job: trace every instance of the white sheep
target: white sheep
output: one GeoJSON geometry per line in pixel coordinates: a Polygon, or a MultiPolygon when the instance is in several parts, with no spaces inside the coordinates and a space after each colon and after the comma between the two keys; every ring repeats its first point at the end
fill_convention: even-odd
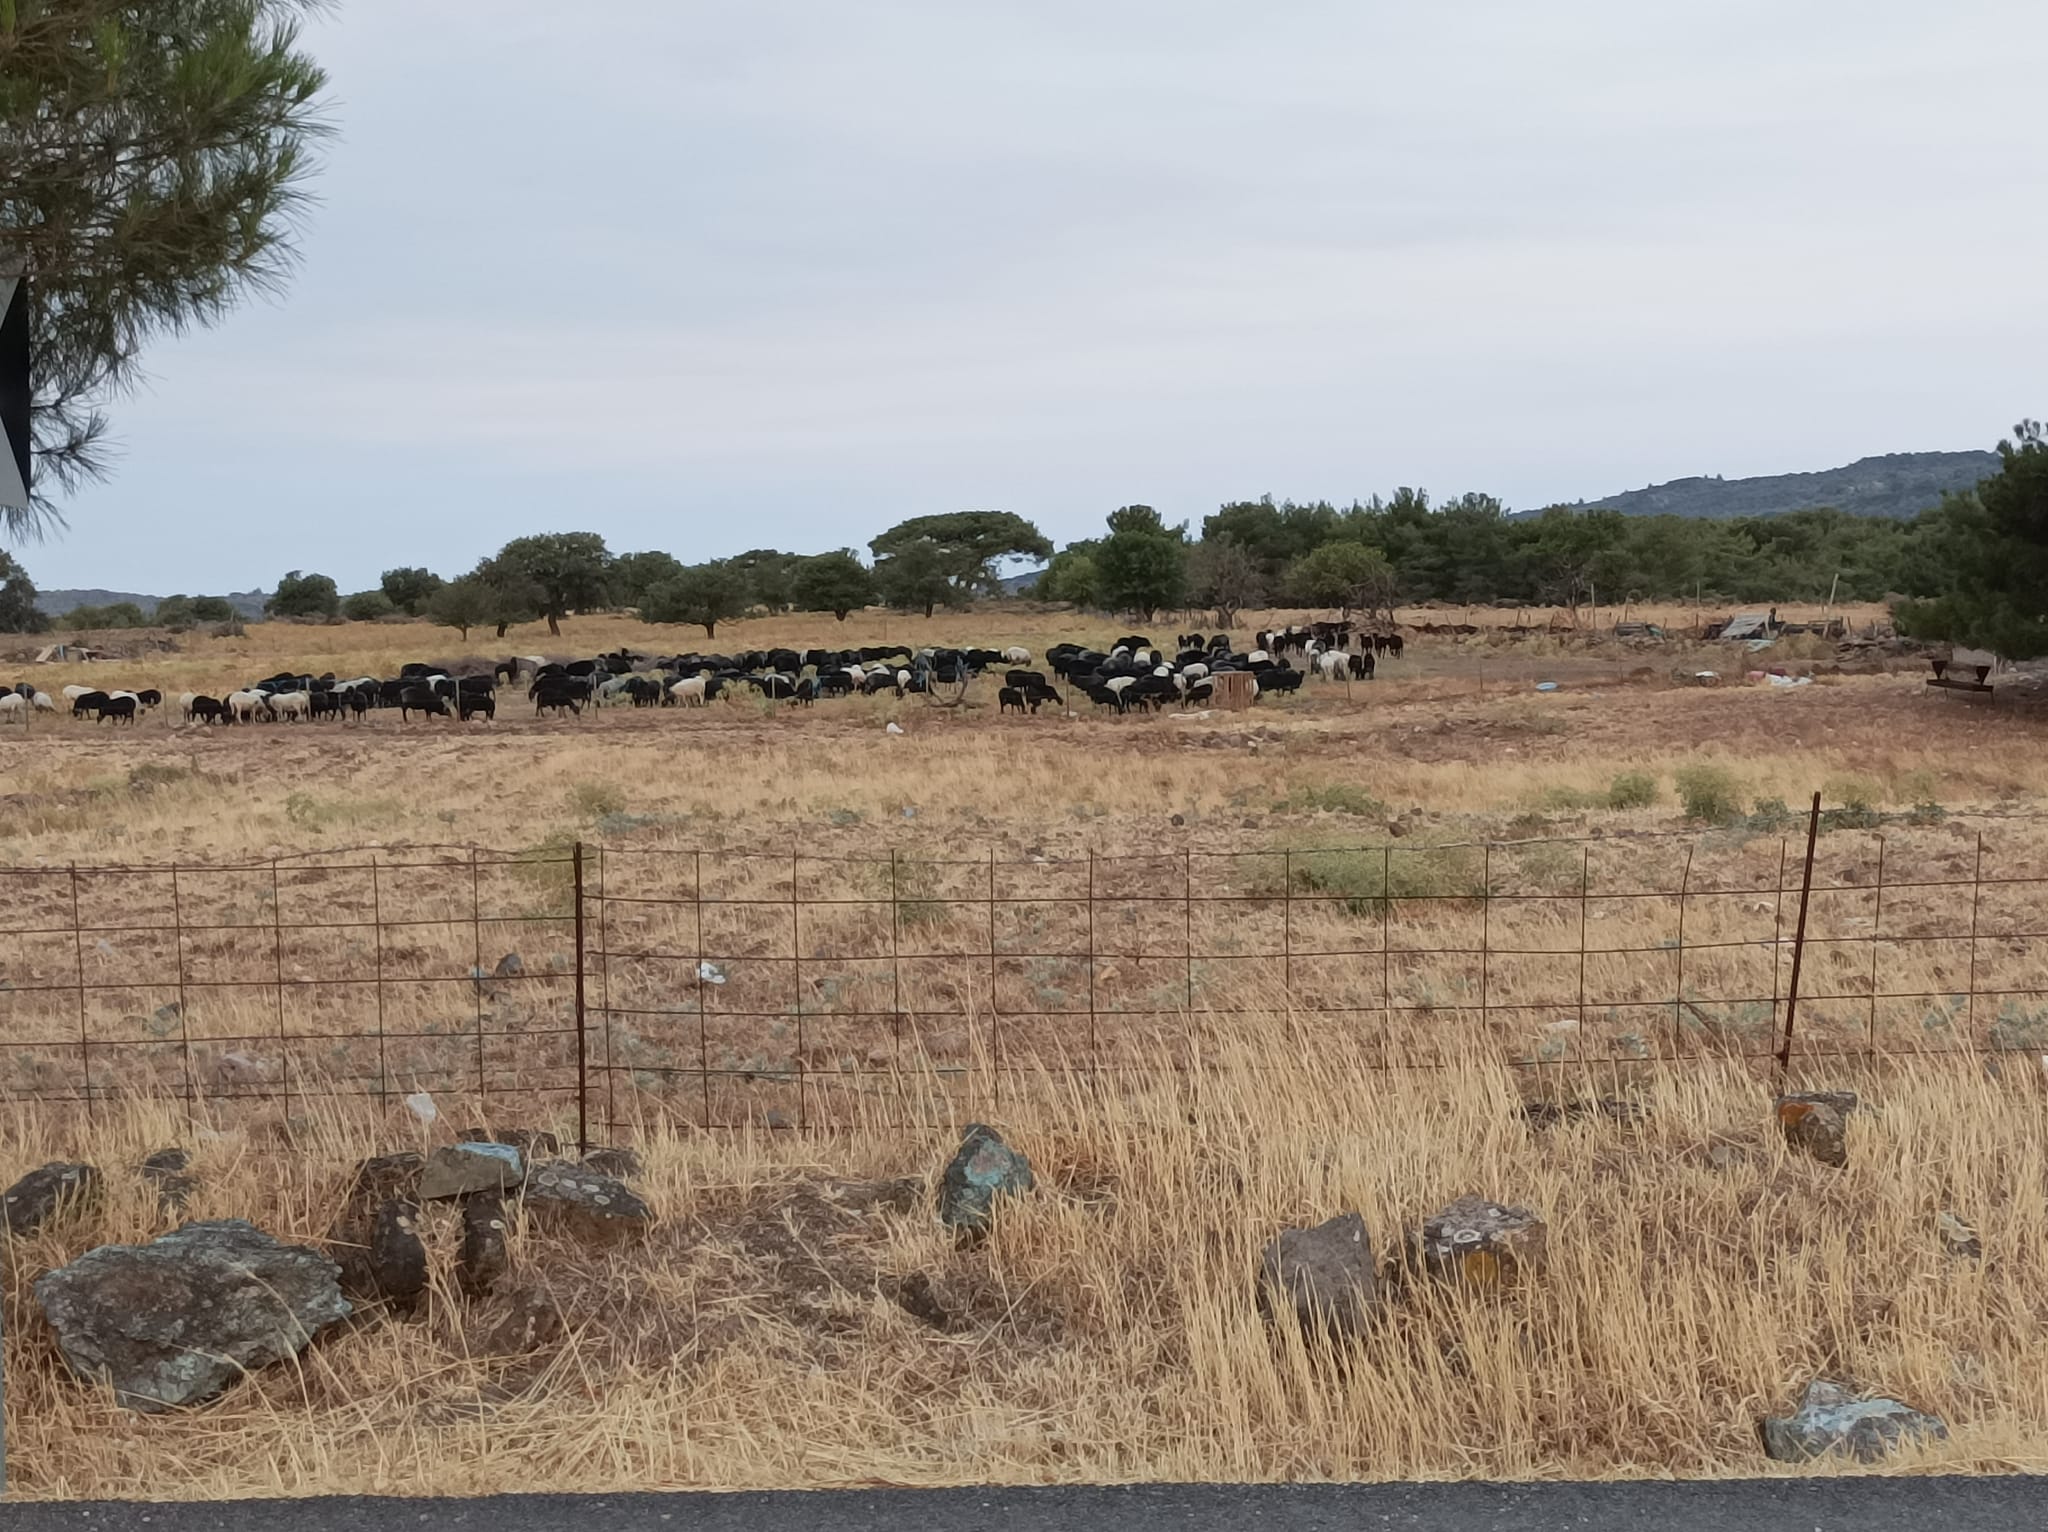
{"type": "Polygon", "coordinates": [[[88,686],[77,684],[71,684],[62,688],[62,694],[66,701],[72,702],[96,689],[88,686]]]}
{"type": "Polygon", "coordinates": [[[29,719],[30,709],[28,699],[10,691],[0,695],[0,723],[9,722],[18,722],[25,726],[29,719]]]}
{"type": "Polygon", "coordinates": [[[707,679],[700,675],[677,680],[668,689],[668,696],[678,704],[694,707],[706,706],[707,679]]]}
{"type": "Polygon", "coordinates": [[[1335,681],[1343,678],[1346,667],[1346,656],[1340,652],[1329,651],[1316,656],[1315,664],[1326,681],[1335,681]]]}
{"type": "Polygon", "coordinates": [[[1023,646],[1012,646],[1002,651],[1002,656],[1005,661],[1013,665],[1022,666],[1028,666],[1031,662],[1031,652],[1023,646]]]}
{"type": "Polygon", "coordinates": [[[311,717],[311,697],[303,692],[276,693],[269,700],[269,709],[273,717],[282,721],[302,721],[311,717]]]}
{"type": "Polygon", "coordinates": [[[31,702],[35,711],[53,713],[57,710],[55,703],[48,693],[38,690],[33,695],[31,702]]]}
{"type": "Polygon", "coordinates": [[[178,703],[181,717],[185,722],[190,723],[193,717],[193,705],[198,695],[189,691],[180,694],[178,703]]]}
{"type": "Polygon", "coordinates": [[[232,711],[237,722],[247,723],[254,719],[258,710],[265,707],[265,699],[259,692],[244,690],[237,690],[224,699],[226,706],[232,711]]]}

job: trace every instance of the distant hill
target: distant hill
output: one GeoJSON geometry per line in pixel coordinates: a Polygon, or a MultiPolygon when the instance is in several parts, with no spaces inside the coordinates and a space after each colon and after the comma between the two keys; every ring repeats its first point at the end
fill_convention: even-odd
{"type": "MultiPolygon", "coordinates": [[[[126,602],[133,602],[147,615],[153,615],[161,597],[136,593],[95,589],[39,590],[36,599],[37,608],[52,618],[61,618],[79,606],[103,606],[126,602]]],[[[269,593],[260,591],[230,593],[225,597],[244,619],[260,619],[269,593]]]]}
{"type": "Polygon", "coordinates": [[[1795,510],[1831,507],[1860,516],[1908,518],[1937,505],[1945,492],[1968,489],[2000,468],[2000,458],[1988,450],[1889,454],[1864,458],[1846,466],[1825,471],[1734,479],[1696,476],[1579,503],[1586,508],[1609,508],[1633,515],[1667,515],[1714,519],[1773,515],[1795,510]]]}

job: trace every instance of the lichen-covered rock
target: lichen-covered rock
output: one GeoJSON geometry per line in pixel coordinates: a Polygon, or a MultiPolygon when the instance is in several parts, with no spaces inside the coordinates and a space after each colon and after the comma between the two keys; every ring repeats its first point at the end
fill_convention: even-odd
{"type": "Polygon", "coordinates": [[[175,1215],[183,1212],[200,1185],[198,1177],[189,1172],[190,1156],[182,1147],[172,1146],[152,1153],[140,1163],[140,1175],[157,1189],[160,1210],[175,1215]]]}
{"type": "Polygon", "coordinates": [[[402,1199],[391,1199],[380,1205],[372,1217],[368,1249],[368,1264],[377,1291],[396,1304],[407,1307],[416,1302],[428,1283],[428,1255],[419,1231],[420,1211],[418,1204],[402,1199]]]}
{"type": "Polygon", "coordinates": [[[70,1162],[51,1162],[23,1176],[3,1194],[7,1229],[12,1235],[27,1235],[58,1218],[79,1209],[97,1194],[99,1179],[96,1169],[90,1164],[70,1162]]]}
{"type": "Polygon", "coordinates": [[[528,1161],[559,1155],[562,1149],[557,1134],[545,1129],[511,1128],[492,1130],[481,1128],[464,1130],[460,1137],[464,1143],[491,1143],[515,1147],[528,1161]]]}
{"type": "Polygon", "coordinates": [[[1035,1183],[1029,1160],[1022,1152],[1008,1146],[995,1129],[979,1123],[969,1125],[958,1149],[944,1170],[939,1193],[939,1219],[948,1227],[972,1233],[984,1232],[990,1227],[998,1198],[1019,1196],[1032,1190],[1035,1183]]]}
{"type": "Polygon", "coordinates": [[[350,1315],[334,1263],[314,1249],[284,1244],[241,1219],[191,1223],[144,1246],[102,1245],[36,1281],[34,1292],[71,1370],[88,1382],[108,1381],[124,1404],[146,1412],[197,1402],[218,1394],[243,1374],[301,1352],[318,1332],[350,1315]]]}
{"type": "Polygon", "coordinates": [[[425,1160],[419,1152],[403,1151],[367,1158],[357,1164],[346,1194],[350,1200],[373,1206],[394,1198],[417,1199],[425,1160]]]}
{"type": "Polygon", "coordinates": [[[1829,1380],[1815,1380],[1809,1384],[1794,1415],[1763,1419],[1761,1428],[1766,1454],[1775,1461],[1798,1464],[1824,1457],[1848,1457],[1863,1463],[1875,1462],[1899,1448],[1947,1438],[1949,1429],[1941,1419],[1889,1398],[1858,1399],[1850,1389],[1829,1380]]]}
{"type": "Polygon", "coordinates": [[[437,1149],[428,1157],[420,1180],[419,1194],[423,1200],[445,1200],[485,1192],[498,1194],[518,1186],[524,1174],[524,1160],[516,1146],[492,1142],[466,1142],[437,1149]]]}
{"type": "Polygon", "coordinates": [[[507,1240],[508,1217],[502,1201],[497,1196],[479,1195],[466,1202],[463,1208],[464,1233],[457,1260],[457,1280],[464,1293],[473,1298],[487,1295],[507,1271],[509,1264],[507,1240]]]}
{"type": "Polygon", "coordinates": [[[1780,1098],[1776,1105],[1776,1114],[1788,1147],[1822,1164],[1835,1168],[1845,1168],[1848,1162],[1846,1134],[1846,1113],[1840,1106],[1816,1094],[1780,1098]]]}
{"type": "Polygon", "coordinates": [[[1309,1228],[1286,1229],[1266,1246],[1262,1256],[1260,1303],[1269,1316],[1290,1308],[1304,1330],[1342,1337],[1360,1333],[1376,1310],[1378,1277],[1366,1228],[1359,1213],[1346,1213],[1309,1228]]]}
{"type": "Polygon", "coordinates": [[[528,1354],[558,1339],[565,1328],[558,1304],[550,1294],[537,1288],[524,1288],[506,1295],[482,1321],[474,1332],[474,1350],[478,1355],[508,1357],[528,1354]]]}
{"type": "Polygon", "coordinates": [[[1541,1275],[1547,1260],[1547,1226],[1535,1212],[1468,1194],[1427,1219],[1414,1240],[1414,1252],[1424,1273],[1440,1280],[1479,1288],[1496,1288],[1514,1285],[1541,1275]]]}
{"type": "Polygon", "coordinates": [[[537,1168],[526,1186],[525,1201],[529,1215],[588,1243],[605,1245],[640,1237],[653,1222],[652,1208],[636,1193],[615,1178],[594,1172],[573,1162],[557,1161],[537,1168]]]}
{"type": "Polygon", "coordinates": [[[601,1147],[592,1149],[582,1157],[581,1163],[587,1170],[621,1179],[634,1179],[644,1174],[644,1165],[641,1156],[630,1147],[601,1147]]]}

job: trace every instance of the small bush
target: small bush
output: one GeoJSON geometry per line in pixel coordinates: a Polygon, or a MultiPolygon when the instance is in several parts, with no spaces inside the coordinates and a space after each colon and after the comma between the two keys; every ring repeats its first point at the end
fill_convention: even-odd
{"type": "Polygon", "coordinates": [[[1659,797],[1659,785],[1656,776],[1643,772],[1622,772],[1610,781],[1605,802],[1609,808],[1619,810],[1643,809],[1652,806],[1659,797]]]}
{"type": "Polygon", "coordinates": [[[1795,816],[1782,798],[1773,797],[1757,799],[1747,822],[1749,828],[1762,833],[1783,833],[1790,830],[1796,823],[1795,816]]]}
{"type": "Polygon", "coordinates": [[[1331,783],[1317,786],[1304,786],[1293,789],[1286,798],[1275,803],[1273,811],[1278,813],[1297,812],[1324,812],[1382,819],[1389,812],[1385,804],[1357,785],[1345,783],[1331,783]]]}
{"type": "Polygon", "coordinates": [[[1741,798],[1739,784],[1733,773],[1721,765],[1701,764],[1680,768],[1674,775],[1674,782],[1685,816],[1696,822],[1718,825],[1732,824],[1741,817],[1741,798]]]}
{"type": "Polygon", "coordinates": [[[580,819],[594,821],[608,816],[623,814],[627,808],[627,797],[623,789],[612,783],[596,781],[574,783],[568,790],[567,799],[570,811],[580,819]]]}
{"type": "Polygon", "coordinates": [[[1840,808],[1856,815],[1873,815],[1882,795],[1879,786],[1869,779],[1850,776],[1829,779],[1823,786],[1823,802],[1831,801],[1840,808]]]}

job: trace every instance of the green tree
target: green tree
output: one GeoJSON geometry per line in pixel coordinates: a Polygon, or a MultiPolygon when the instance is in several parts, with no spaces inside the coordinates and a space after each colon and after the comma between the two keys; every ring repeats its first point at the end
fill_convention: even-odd
{"type": "Polygon", "coordinates": [[[548,621],[550,635],[559,636],[561,620],[572,611],[600,606],[605,602],[610,557],[602,537],[591,532],[545,533],[508,542],[495,558],[497,563],[520,574],[539,595],[538,613],[548,621]]]}
{"type": "Polygon", "coordinates": [[[743,615],[750,603],[744,575],[728,561],[714,561],[683,568],[679,573],[652,589],[639,611],[643,620],[652,623],[683,623],[703,626],[707,637],[714,638],[717,623],[743,615]]]}
{"type": "Polygon", "coordinates": [[[62,620],[71,630],[140,628],[149,624],[149,619],[136,602],[117,602],[101,606],[78,606],[65,614],[62,620]]]}
{"type": "Polygon", "coordinates": [[[154,625],[176,630],[189,629],[195,622],[192,597],[182,594],[175,594],[159,600],[151,617],[154,625]]]}
{"type": "Polygon", "coordinates": [[[927,615],[940,601],[962,606],[978,595],[995,593],[1000,587],[1002,563],[1008,559],[1051,559],[1054,547],[1032,523],[1010,512],[966,511],[917,517],[898,524],[869,542],[870,551],[877,558],[877,574],[884,590],[931,586],[933,571],[948,584],[948,594],[899,604],[910,610],[923,606],[927,615]],[[916,550],[923,550],[915,561],[886,574],[883,569],[916,550]]]}
{"type": "Polygon", "coordinates": [[[467,642],[471,628],[494,621],[501,597],[484,581],[471,574],[445,583],[427,599],[424,613],[433,624],[458,629],[462,641],[467,642]]]}
{"type": "Polygon", "coordinates": [[[1312,603],[1337,606],[1346,615],[1354,606],[1376,610],[1391,608],[1394,585],[1394,569],[1381,551],[1354,542],[1329,542],[1307,554],[1296,566],[1292,582],[1312,603]]]}
{"type": "Polygon", "coordinates": [[[5,551],[0,551],[0,632],[19,633],[40,633],[49,627],[49,619],[38,608],[36,590],[25,568],[5,551]]]}
{"type": "Polygon", "coordinates": [[[293,569],[280,579],[276,590],[265,604],[266,615],[283,618],[336,617],[340,608],[340,597],[336,583],[331,577],[320,574],[305,574],[293,569]]]}
{"type": "Polygon", "coordinates": [[[750,604],[761,607],[772,613],[787,610],[794,600],[793,580],[796,567],[801,561],[797,555],[769,549],[754,549],[725,560],[741,580],[750,604]]]}
{"type": "Polygon", "coordinates": [[[1099,608],[1102,603],[1100,572],[1094,555],[1101,545],[1098,538],[1074,543],[1060,550],[1052,559],[1036,583],[1034,593],[1038,600],[1052,602],[1063,602],[1085,610],[1099,608]]]}
{"type": "MultiPolygon", "coordinates": [[[[30,321],[37,349],[32,416],[35,451],[49,481],[67,488],[106,471],[104,408],[134,382],[140,354],[151,341],[216,323],[251,293],[277,291],[292,265],[325,76],[298,45],[299,22],[320,0],[0,0],[0,174],[5,174],[5,239],[30,276],[30,321]]],[[[40,494],[34,509],[8,513],[7,530],[23,534],[55,514],[40,494]]]]}
{"type": "Polygon", "coordinates": [[[1929,544],[1938,568],[1938,593],[1932,599],[1904,604],[1897,615],[1903,632],[1988,651],[2008,660],[2033,659],[2048,653],[2048,436],[2040,423],[2028,420],[2015,427],[2013,438],[1999,443],[2000,471],[1980,482],[1973,494],[1948,497],[1930,530],[1929,544]]]}
{"type": "Polygon", "coordinates": [[[379,589],[391,608],[416,616],[421,615],[429,598],[445,584],[441,577],[422,567],[403,567],[382,572],[379,589]]]}
{"type": "Polygon", "coordinates": [[[1190,594],[1194,601],[1215,610],[1218,623],[1228,630],[1243,610],[1265,600],[1266,577],[1257,560],[1244,548],[1232,540],[1204,538],[1190,553],[1188,573],[1190,594]]]}
{"type": "Polygon", "coordinates": [[[951,574],[946,556],[934,543],[914,541],[879,559],[873,573],[883,601],[899,611],[921,611],[928,620],[939,604],[962,605],[969,599],[965,587],[951,574]]]}
{"type": "Polygon", "coordinates": [[[353,593],[343,599],[340,610],[343,617],[350,622],[370,622],[389,616],[399,609],[381,588],[353,593]]]}
{"type": "Polygon", "coordinates": [[[830,611],[843,623],[851,611],[863,608],[876,598],[875,577],[851,549],[842,549],[803,559],[797,563],[791,579],[791,594],[794,604],[805,611],[830,611]]]}
{"type": "Polygon", "coordinates": [[[520,565],[508,562],[502,556],[483,559],[469,577],[488,597],[488,609],[483,620],[493,626],[497,637],[503,638],[511,626],[535,620],[543,610],[545,593],[520,565]]]}
{"type": "Polygon", "coordinates": [[[191,615],[196,622],[232,622],[238,615],[235,606],[224,597],[210,596],[196,596],[191,599],[191,615]]]}
{"type": "Polygon", "coordinates": [[[613,560],[607,583],[611,598],[622,605],[636,608],[644,604],[650,590],[680,573],[684,566],[669,553],[656,550],[621,555],[613,560]]]}
{"type": "Polygon", "coordinates": [[[1187,553],[1184,528],[1169,531],[1151,506],[1133,505],[1119,508],[1107,518],[1111,533],[1095,549],[1092,556],[1101,600],[1114,608],[1132,610],[1148,623],[1158,610],[1179,605],[1185,598],[1187,553]]]}

